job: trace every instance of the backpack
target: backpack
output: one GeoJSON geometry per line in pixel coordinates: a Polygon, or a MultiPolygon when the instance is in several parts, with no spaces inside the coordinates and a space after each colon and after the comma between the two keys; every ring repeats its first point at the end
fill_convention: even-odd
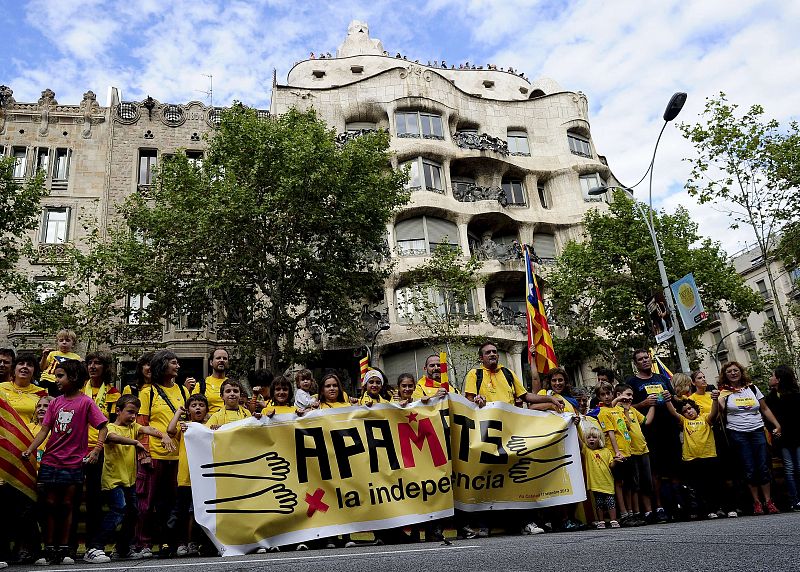
{"type": "MultiPolygon", "coordinates": [[[[510,370],[503,366],[501,366],[501,370],[512,392],[512,396],[514,393],[514,381],[513,374],[510,370]]],[[[483,368],[476,368],[476,395],[479,394],[483,379],[483,368]]]]}
{"type": "MultiPolygon", "coordinates": [[[[157,391],[159,396],[166,403],[173,413],[176,413],[176,408],[171,401],[160,385],[153,383],[150,389],[150,397],[148,417],[152,414],[152,405],[154,397],[154,391],[157,391]]],[[[183,385],[179,384],[178,385],[182,396],[184,400],[185,405],[187,398],[186,390],[183,385]]]]}

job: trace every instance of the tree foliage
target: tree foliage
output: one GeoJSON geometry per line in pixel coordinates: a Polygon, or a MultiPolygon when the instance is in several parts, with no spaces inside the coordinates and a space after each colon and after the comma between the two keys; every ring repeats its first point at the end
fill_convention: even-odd
{"type": "Polygon", "coordinates": [[[408,328],[422,338],[427,345],[447,352],[451,382],[460,388],[466,373],[475,361],[475,341],[469,331],[470,323],[477,319],[473,305],[476,288],[483,282],[480,273],[483,263],[474,257],[465,258],[460,250],[447,244],[439,244],[428,261],[403,275],[405,285],[403,298],[398,309],[408,328]]]}
{"type": "Polygon", "coordinates": [[[233,341],[245,356],[263,355],[274,372],[309,356],[318,350],[307,333],[311,327],[332,337],[346,337],[357,330],[361,302],[381,296],[387,269],[386,225],[396,210],[408,201],[405,173],[391,170],[387,133],[368,134],[338,146],[333,132],[312,112],[291,111],[279,117],[263,119],[253,110],[239,104],[224,112],[220,127],[210,139],[207,153],[201,165],[191,161],[181,151],[160,165],[150,191],[130,196],[120,208],[123,219],[103,247],[115,260],[106,285],[120,293],[147,295],[150,303],[138,316],[139,323],[158,323],[186,314],[202,316],[202,322],[212,324],[219,339],[233,341]]]}
{"type": "MultiPolygon", "coordinates": [[[[788,229],[796,228],[800,203],[798,184],[800,180],[800,127],[795,120],[783,129],[775,119],[765,119],[763,106],[753,104],[745,113],[740,113],[736,104],[730,104],[724,93],[707,99],[702,122],[692,125],[681,125],[683,135],[694,144],[697,155],[688,160],[692,166],[691,176],[686,185],[689,194],[696,197],[701,204],[712,203],[727,211],[731,219],[730,227],[735,230],[742,224],[752,229],[761,255],[766,263],[768,282],[774,298],[779,299],[775,280],[769,263],[775,256],[780,233],[789,225],[788,229]]],[[[779,303],[778,308],[778,325],[784,339],[786,349],[791,353],[794,342],[791,326],[784,310],[779,303]]],[[[791,244],[784,242],[789,258],[798,256],[791,244]]]]}
{"type": "MultiPolygon", "coordinates": [[[[567,243],[548,279],[552,294],[555,321],[568,335],[556,337],[556,352],[562,364],[576,364],[595,355],[615,364],[626,363],[633,348],[653,346],[645,304],[655,289],[660,289],[660,280],[654,251],[649,232],[636,203],[618,189],[607,213],[594,210],[587,212],[583,220],[584,241],[567,243]]],[[[662,247],[662,252],[670,283],[693,271],[705,309],[713,312],[724,307],[736,316],[742,316],[761,307],[762,299],[747,286],[726,259],[718,244],[698,235],[698,227],[683,207],[673,214],[653,213],[654,225],[662,247]]],[[[687,348],[697,347],[704,327],[700,325],[684,333],[687,348]]]]}
{"type": "Polygon", "coordinates": [[[10,306],[11,294],[21,294],[29,281],[19,270],[18,264],[25,249],[30,243],[28,232],[36,228],[40,219],[41,209],[40,200],[49,193],[44,186],[44,175],[42,171],[26,181],[14,178],[15,157],[0,157],[0,202],[4,205],[0,210],[0,297],[4,301],[0,306],[0,311],[7,311],[10,306]]]}

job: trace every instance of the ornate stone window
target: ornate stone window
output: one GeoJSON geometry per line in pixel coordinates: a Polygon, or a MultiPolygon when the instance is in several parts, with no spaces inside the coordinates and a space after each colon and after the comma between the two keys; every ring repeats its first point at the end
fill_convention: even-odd
{"type": "Polygon", "coordinates": [[[139,186],[148,186],[152,184],[154,175],[153,171],[157,163],[157,151],[154,149],[140,149],[139,154],[139,160],[138,183],[139,186]]]}
{"type": "Polygon", "coordinates": [[[185,115],[183,110],[179,105],[171,104],[166,104],[163,108],[162,120],[165,125],[175,127],[184,123],[185,119],[185,115]]]}
{"type": "Polygon", "coordinates": [[[41,243],[50,244],[61,244],[67,242],[68,233],[69,207],[45,207],[43,211],[42,226],[40,240],[41,243]]]}
{"type": "Polygon", "coordinates": [[[426,190],[437,193],[444,194],[444,188],[442,171],[442,167],[437,163],[421,157],[419,157],[411,161],[402,164],[401,168],[410,165],[410,176],[407,188],[411,190],[426,190]]]}
{"type": "Polygon", "coordinates": [[[403,138],[419,138],[444,140],[441,115],[431,113],[416,111],[396,112],[395,120],[397,136],[403,138]]]}
{"type": "Polygon", "coordinates": [[[474,320],[478,318],[475,309],[475,301],[476,295],[475,291],[471,291],[465,301],[456,301],[454,294],[447,290],[426,289],[416,286],[399,287],[395,292],[395,300],[399,323],[407,323],[413,320],[415,313],[430,311],[433,307],[439,316],[458,316],[466,320],[474,320]]]}
{"type": "Polygon", "coordinates": [[[24,147],[12,147],[12,155],[14,159],[13,177],[19,179],[26,177],[27,167],[27,149],[24,147]]]}
{"type": "Polygon", "coordinates": [[[592,196],[588,194],[588,191],[593,188],[606,185],[606,183],[597,172],[592,174],[580,176],[580,185],[582,190],[584,201],[591,202],[599,202],[603,200],[601,196],[592,196]]]}
{"type": "Polygon", "coordinates": [[[535,233],[533,239],[533,253],[537,258],[537,262],[544,264],[551,264],[555,261],[556,255],[556,251],[555,238],[553,234],[545,233],[535,233]]]}
{"type": "Polygon", "coordinates": [[[589,140],[572,132],[568,132],[567,134],[569,146],[571,153],[582,157],[591,158],[593,157],[589,140]]]}
{"type": "Polygon", "coordinates": [[[454,248],[459,248],[458,227],[453,223],[444,219],[428,216],[421,216],[395,223],[395,236],[397,247],[397,251],[400,256],[425,256],[433,252],[437,246],[444,244],[454,248]]]}
{"type": "Polygon", "coordinates": [[[222,108],[216,107],[208,110],[207,122],[210,127],[217,128],[221,124],[222,116],[222,108]]]}
{"type": "Polygon", "coordinates": [[[544,182],[537,182],[537,191],[539,199],[540,205],[543,209],[551,209],[550,199],[545,186],[544,182]]]}
{"type": "Polygon", "coordinates": [[[140,114],[138,106],[135,102],[120,102],[117,108],[117,118],[123,123],[135,123],[139,118],[140,114]]]}
{"type": "Polygon", "coordinates": [[[523,181],[518,179],[509,179],[502,182],[502,188],[505,194],[505,198],[508,205],[514,205],[523,206],[526,204],[525,189],[523,181]]]}
{"type": "Polygon", "coordinates": [[[508,150],[511,155],[516,155],[529,156],[530,152],[527,135],[526,131],[515,131],[509,130],[507,134],[508,150]]]}

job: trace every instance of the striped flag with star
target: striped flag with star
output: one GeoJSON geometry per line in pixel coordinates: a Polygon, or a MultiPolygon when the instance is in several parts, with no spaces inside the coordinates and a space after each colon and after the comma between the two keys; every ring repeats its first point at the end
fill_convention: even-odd
{"type": "Polygon", "coordinates": [[[551,336],[542,298],[538,286],[528,247],[527,244],[524,249],[524,256],[526,268],[526,296],[528,347],[529,361],[532,369],[535,368],[540,374],[546,374],[553,368],[557,367],[557,362],[553,346],[553,341],[551,336]]]}
{"type": "Polygon", "coordinates": [[[23,459],[21,454],[28,448],[33,441],[34,437],[27,425],[12,406],[0,396],[0,479],[14,487],[33,500],[36,501],[36,488],[37,472],[31,460],[23,459]]]}

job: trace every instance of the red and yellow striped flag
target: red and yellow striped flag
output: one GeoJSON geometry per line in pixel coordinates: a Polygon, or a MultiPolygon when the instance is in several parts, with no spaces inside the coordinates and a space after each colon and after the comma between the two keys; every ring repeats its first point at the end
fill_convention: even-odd
{"type": "Polygon", "coordinates": [[[36,488],[37,472],[31,460],[23,459],[21,453],[29,447],[34,437],[25,423],[14,409],[6,400],[0,397],[0,479],[13,486],[31,499],[36,501],[36,488]]]}
{"type": "Polygon", "coordinates": [[[557,367],[557,362],[553,346],[553,342],[545,312],[544,306],[538,286],[529,251],[526,245],[523,252],[526,266],[526,291],[527,321],[529,360],[532,369],[536,369],[539,373],[546,374],[553,368],[557,367]]]}
{"type": "Polygon", "coordinates": [[[446,388],[449,388],[449,378],[447,356],[447,352],[440,352],[440,375],[441,373],[440,381],[440,385],[446,388]]]}
{"type": "Polygon", "coordinates": [[[363,383],[364,377],[369,369],[369,357],[368,355],[360,359],[359,363],[360,369],[360,381],[363,383]]]}

